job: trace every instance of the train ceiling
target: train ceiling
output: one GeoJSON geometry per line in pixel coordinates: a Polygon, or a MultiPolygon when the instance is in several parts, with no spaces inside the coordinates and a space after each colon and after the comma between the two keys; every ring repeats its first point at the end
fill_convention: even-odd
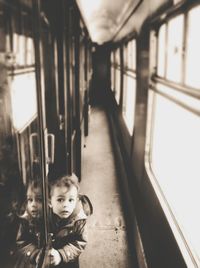
{"type": "MultiPolygon", "coordinates": [[[[170,4],[173,0],[76,0],[81,13],[89,32],[92,41],[100,45],[106,42],[111,41],[118,41],[128,34],[134,32],[139,32],[142,25],[146,18],[150,16],[162,6],[166,4],[170,4]]],[[[175,3],[178,0],[174,0],[175,3]]]]}

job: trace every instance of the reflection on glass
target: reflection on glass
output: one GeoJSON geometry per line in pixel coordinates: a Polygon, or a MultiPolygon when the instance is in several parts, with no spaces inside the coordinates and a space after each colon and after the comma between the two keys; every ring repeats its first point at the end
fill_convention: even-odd
{"type": "Polygon", "coordinates": [[[12,108],[13,124],[16,130],[20,131],[26,127],[36,116],[37,112],[36,97],[36,92],[35,73],[25,73],[27,74],[23,74],[15,75],[11,83],[11,98],[12,108]]]}
{"type": "MultiPolygon", "coordinates": [[[[19,224],[27,217],[34,219],[38,216],[37,208],[31,209],[28,203],[31,199],[37,202],[40,194],[36,186],[36,197],[31,196],[29,185],[38,180],[41,180],[41,168],[39,158],[39,142],[36,94],[36,82],[34,65],[35,58],[32,27],[32,13],[30,12],[25,20],[23,11],[24,5],[4,5],[2,2],[0,6],[2,18],[0,27],[2,52],[6,55],[5,62],[1,57],[0,68],[0,120],[0,218],[0,267],[5,268],[16,267],[15,251],[16,249],[16,237],[18,240],[19,230],[19,224]],[[31,136],[34,136],[34,142],[31,143],[31,136]]],[[[17,267],[19,268],[32,267],[27,262],[28,253],[23,260],[17,267]]],[[[40,205],[41,209],[41,203],[39,199],[40,205]]]]}
{"type": "Polygon", "coordinates": [[[187,44],[186,65],[186,81],[185,81],[187,85],[197,88],[200,88],[200,79],[199,70],[198,65],[199,67],[200,51],[200,40],[199,35],[200,15],[200,6],[194,8],[189,12],[188,17],[188,27],[187,44]]]}

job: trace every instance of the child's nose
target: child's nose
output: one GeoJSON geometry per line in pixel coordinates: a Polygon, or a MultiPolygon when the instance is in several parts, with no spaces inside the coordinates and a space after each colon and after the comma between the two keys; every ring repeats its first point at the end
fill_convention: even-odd
{"type": "Polygon", "coordinates": [[[64,202],[64,207],[68,207],[69,206],[69,202],[67,201],[64,202]]]}
{"type": "Polygon", "coordinates": [[[34,199],[32,202],[32,206],[35,207],[37,206],[36,201],[34,199]]]}

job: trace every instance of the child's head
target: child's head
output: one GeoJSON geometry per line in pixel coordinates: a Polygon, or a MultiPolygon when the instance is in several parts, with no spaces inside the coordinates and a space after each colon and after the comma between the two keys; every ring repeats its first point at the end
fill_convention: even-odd
{"type": "Polygon", "coordinates": [[[28,184],[26,196],[27,196],[27,211],[30,216],[34,218],[40,218],[42,215],[42,196],[41,183],[38,181],[32,181],[28,184]]]}
{"type": "Polygon", "coordinates": [[[64,176],[59,178],[51,183],[50,188],[50,205],[52,208],[53,212],[61,218],[66,219],[71,215],[74,210],[75,209],[78,197],[79,186],[78,179],[75,174],[73,174],[69,176],[64,176]]]}

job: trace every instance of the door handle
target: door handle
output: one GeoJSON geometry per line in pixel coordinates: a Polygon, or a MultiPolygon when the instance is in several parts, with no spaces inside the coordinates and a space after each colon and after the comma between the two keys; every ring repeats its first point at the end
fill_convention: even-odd
{"type": "Polygon", "coordinates": [[[30,148],[30,153],[31,163],[39,163],[39,149],[38,134],[36,133],[32,133],[29,138],[30,148]]]}
{"type": "Polygon", "coordinates": [[[46,147],[47,145],[46,152],[46,158],[47,164],[52,164],[54,163],[55,149],[55,135],[53,134],[47,133],[46,138],[46,147]]]}
{"type": "MultiPolygon", "coordinates": [[[[55,136],[56,135],[45,132],[45,150],[46,164],[52,164],[54,163],[55,153],[55,136]]],[[[30,136],[29,140],[30,144],[30,154],[31,162],[34,163],[39,163],[40,156],[39,155],[39,140],[38,133],[32,133],[30,136]]]]}

